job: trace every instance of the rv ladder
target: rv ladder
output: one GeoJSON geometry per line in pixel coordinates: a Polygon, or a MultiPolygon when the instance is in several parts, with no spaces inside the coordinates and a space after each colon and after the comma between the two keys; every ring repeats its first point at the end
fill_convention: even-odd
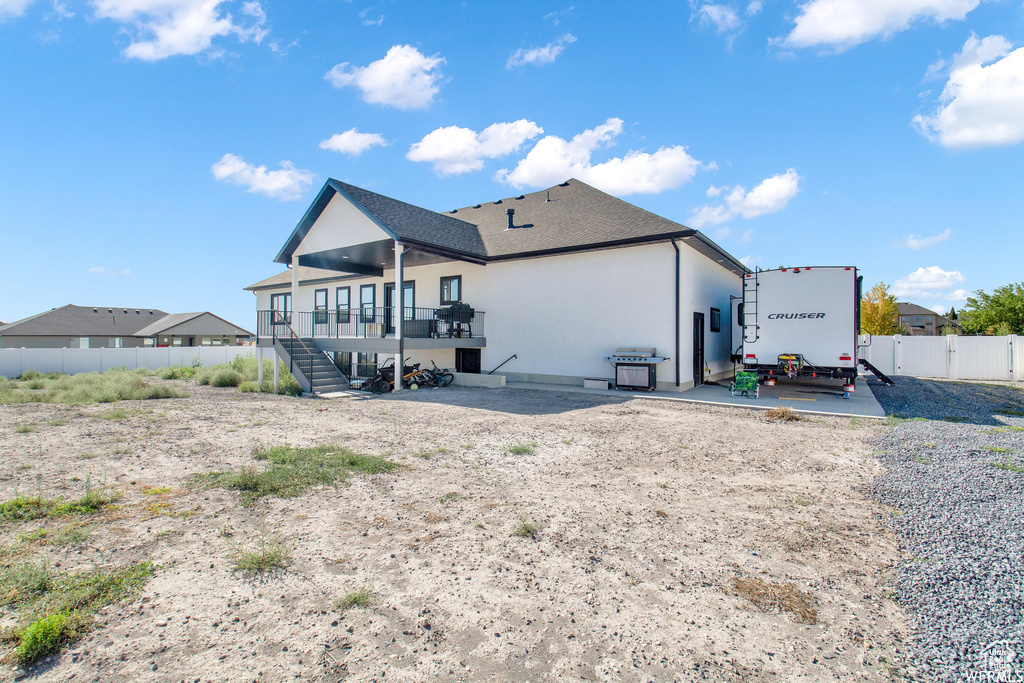
{"type": "Polygon", "coordinates": [[[756,270],[752,277],[743,277],[744,288],[743,309],[743,341],[749,343],[757,341],[759,337],[759,331],[757,310],[758,290],[758,276],[756,270]]]}
{"type": "Polygon", "coordinates": [[[875,375],[884,384],[890,386],[894,385],[894,381],[879,370],[865,359],[859,359],[860,364],[875,375]]]}

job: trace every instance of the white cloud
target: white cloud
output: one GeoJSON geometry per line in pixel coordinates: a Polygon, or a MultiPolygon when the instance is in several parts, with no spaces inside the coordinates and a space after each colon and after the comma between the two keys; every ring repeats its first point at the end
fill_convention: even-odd
{"type": "Polygon", "coordinates": [[[702,26],[713,25],[718,33],[722,33],[734,30],[740,27],[741,21],[736,11],[731,7],[727,5],[707,3],[696,8],[690,20],[697,19],[702,26]]]}
{"type": "Polygon", "coordinates": [[[114,277],[131,275],[131,269],[115,270],[108,270],[103,267],[95,266],[88,269],[88,273],[93,274],[104,275],[114,277]]]}
{"type": "Polygon", "coordinates": [[[948,301],[965,301],[973,293],[963,289],[957,289],[945,295],[948,301]]]}
{"type": "Polygon", "coordinates": [[[947,311],[948,313],[948,308],[942,304],[935,304],[930,307],[930,311],[931,310],[940,315],[944,316],[947,311]]]}
{"type": "MultiPolygon", "coordinates": [[[[979,40],[973,33],[949,66],[949,78],[939,98],[939,107],[931,115],[918,115],[912,120],[915,127],[930,140],[950,148],[968,148],[1017,144],[1024,138],[1024,48],[1012,49],[1012,44],[1001,36],[995,35],[979,40]]],[[[930,73],[947,66],[944,61],[931,66],[930,73]]]]}
{"type": "Polygon", "coordinates": [[[45,17],[48,19],[55,19],[59,21],[61,20],[74,18],[75,13],[69,10],[66,4],[58,0],[52,0],[52,11],[45,17]]]}
{"type": "Polygon", "coordinates": [[[721,241],[729,237],[731,233],[731,229],[727,227],[723,227],[716,230],[713,234],[713,239],[717,241],[721,241]]]}
{"type": "Polygon", "coordinates": [[[374,146],[387,146],[387,141],[378,133],[359,133],[356,127],[341,133],[335,134],[319,143],[319,148],[346,154],[355,157],[374,146]]]}
{"type": "Polygon", "coordinates": [[[711,187],[707,192],[708,198],[724,195],[723,203],[702,206],[696,209],[689,221],[691,227],[698,228],[708,225],[718,225],[736,217],[749,218],[782,210],[799,192],[799,184],[802,179],[794,169],[790,168],[783,174],[773,176],[762,181],[748,193],[743,186],[727,187],[711,187]]]}
{"type": "Polygon", "coordinates": [[[256,166],[233,154],[226,154],[210,168],[216,180],[246,187],[248,192],[254,192],[285,201],[298,200],[303,192],[311,185],[315,177],[311,171],[298,169],[290,162],[286,161],[281,162],[281,170],[270,171],[264,166],[256,166]]]}
{"type": "Polygon", "coordinates": [[[440,175],[453,175],[480,170],[483,166],[483,158],[496,158],[519,150],[525,142],[543,133],[543,129],[532,121],[522,119],[512,122],[492,124],[479,133],[467,128],[452,126],[438,128],[410,147],[407,157],[410,161],[432,163],[434,171],[440,175]]]}
{"type": "Polygon", "coordinates": [[[17,17],[22,15],[33,0],[0,0],[0,20],[9,17],[17,17]]]}
{"type": "Polygon", "coordinates": [[[259,44],[267,34],[265,26],[266,16],[259,2],[244,2],[241,6],[241,13],[250,19],[245,23],[236,23],[231,14],[222,12],[220,8],[225,0],[92,0],[96,17],[110,19],[133,26],[135,32],[131,44],[123,51],[126,57],[154,61],[177,55],[193,55],[212,50],[213,38],[234,35],[242,42],[252,41],[259,44]]]}
{"type": "Polygon", "coordinates": [[[898,242],[898,246],[913,250],[917,250],[932,246],[949,238],[952,230],[948,228],[941,233],[937,235],[929,237],[917,237],[912,234],[898,242]]]}
{"type": "Polygon", "coordinates": [[[801,12],[790,35],[779,41],[787,47],[800,48],[819,46],[829,46],[840,51],[876,38],[886,38],[910,28],[914,23],[926,20],[938,22],[964,19],[968,13],[978,6],[980,0],[811,0],[800,7],[801,12]]]}
{"type": "Polygon", "coordinates": [[[364,67],[351,66],[348,62],[336,65],[325,75],[325,79],[337,88],[352,86],[359,88],[362,92],[364,101],[405,110],[422,109],[429,107],[440,88],[438,84],[443,75],[436,69],[446,61],[437,55],[426,57],[411,45],[396,45],[389,49],[384,57],[364,67]]]}
{"type": "Polygon", "coordinates": [[[383,23],[385,16],[379,13],[376,17],[370,16],[371,8],[366,8],[359,13],[359,16],[364,26],[379,26],[383,23]]]}
{"type": "Polygon", "coordinates": [[[751,255],[750,255],[737,259],[744,265],[750,269],[756,264],[760,263],[764,260],[760,257],[756,257],[751,255]]]}
{"type": "Polygon", "coordinates": [[[748,243],[752,240],[752,236],[754,232],[753,230],[748,230],[743,232],[740,236],[738,240],[741,243],[748,243]]]}
{"type": "Polygon", "coordinates": [[[527,50],[519,49],[509,57],[506,63],[506,68],[511,69],[529,64],[536,65],[552,64],[558,56],[564,51],[566,46],[577,41],[576,37],[567,32],[557,40],[542,47],[532,48],[527,50]]]}
{"type": "Polygon", "coordinates": [[[945,271],[936,265],[929,267],[921,267],[906,277],[898,279],[893,286],[892,293],[901,298],[935,298],[943,295],[940,291],[963,282],[967,279],[958,271],[945,271]]]}
{"type": "Polygon", "coordinates": [[[754,16],[760,13],[763,9],[764,5],[762,0],[753,0],[746,6],[746,12],[748,16],[754,16]]]}
{"type": "Polygon", "coordinates": [[[504,168],[496,174],[495,179],[515,187],[550,185],[574,177],[611,194],[656,193],[676,187],[693,178],[701,163],[689,155],[683,146],[664,147],[652,153],[630,150],[623,156],[596,164],[591,163],[591,154],[599,148],[609,146],[623,130],[623,120],[610,117],[604,124],[582,132],[568,141],[553,135],[542,138],[511,172],[504,168]]]}

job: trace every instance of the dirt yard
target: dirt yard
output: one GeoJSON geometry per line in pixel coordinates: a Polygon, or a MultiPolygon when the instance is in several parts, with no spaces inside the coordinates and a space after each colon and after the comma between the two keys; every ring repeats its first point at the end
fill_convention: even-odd
{"type": "MultiPolygon", "coordinates": [[[[85,492],[86,479],[121,490],[120,508],[100,514],[89,541],[78,547],[32,542],[30,551],[48,555],[53,566],[72,572],[148,559],[160,565],[138,599],[103,610],[93,632],[26,672],[6,664],[1,676],[36,681],[692,681],[897,680],[906,636],[903,614],[886,592],[897,544],[878,520],[885,512],[860,492],[879,467],[862,442],[882,426],[836,418],[769,423],[762,413],[643,399],[628,400],[551,392],[451,388],[354,399],[309,400],[185,385],[190,398],[121,403],[122,419],[104,419],[111,406],[0,405],[0,501],[28,492],[72,498],[85,492]],[[189,488],[192,475],[257,466],[251,455],[254,446],[333,444],[402,463],[396,473],[351,477],[347,486],[317,489],[298,498],[264,498],[248,508],[237,491],[189,488]],[[232,570],[232,549],[254,545],[260,537],[281,539],[291,550],[292,564],[280,572],[250,575],[232,570]],[[806,602],[804,612],[763,611],[735,589],[757,579],[806,602]],[[334,599],[361,588],[370,588],[377,600],[368,607],[335,608],[334,599]]],[[[11,544],[43,525],[39,521],[0,526],[0,544],[11,544]]]]}

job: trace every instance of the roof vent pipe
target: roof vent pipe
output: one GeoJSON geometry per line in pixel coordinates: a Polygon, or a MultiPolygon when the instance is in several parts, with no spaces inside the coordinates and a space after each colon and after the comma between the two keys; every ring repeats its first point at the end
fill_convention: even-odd
{"type": "Polygon", "coordinates": [[[513,219],[515,211],[513,208],[509,208],[506,212],[508,221],[507,229],[514,229],[514,221],[513,219]]]}

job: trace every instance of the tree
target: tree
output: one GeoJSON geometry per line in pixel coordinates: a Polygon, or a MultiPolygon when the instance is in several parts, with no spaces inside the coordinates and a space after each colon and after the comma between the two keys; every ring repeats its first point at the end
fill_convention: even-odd
{"type": "Polygon", "coordinates": [[[861,333],[868,333],[874,335],[892,335],[901,333],[901,326],[899,322],[899,311],[895,295],[888,293],[889,286],[883,282],[879,282],[863,295],[861,301],[861,333]]]}
{"type": "Polygon", "coordinates": [[[995,289],[991,295],[979,289],[974,296],[968,298],[960,316],[965,332],[989,334],[1024,334],[1024,283],[1012,283],[995,289]]]}

